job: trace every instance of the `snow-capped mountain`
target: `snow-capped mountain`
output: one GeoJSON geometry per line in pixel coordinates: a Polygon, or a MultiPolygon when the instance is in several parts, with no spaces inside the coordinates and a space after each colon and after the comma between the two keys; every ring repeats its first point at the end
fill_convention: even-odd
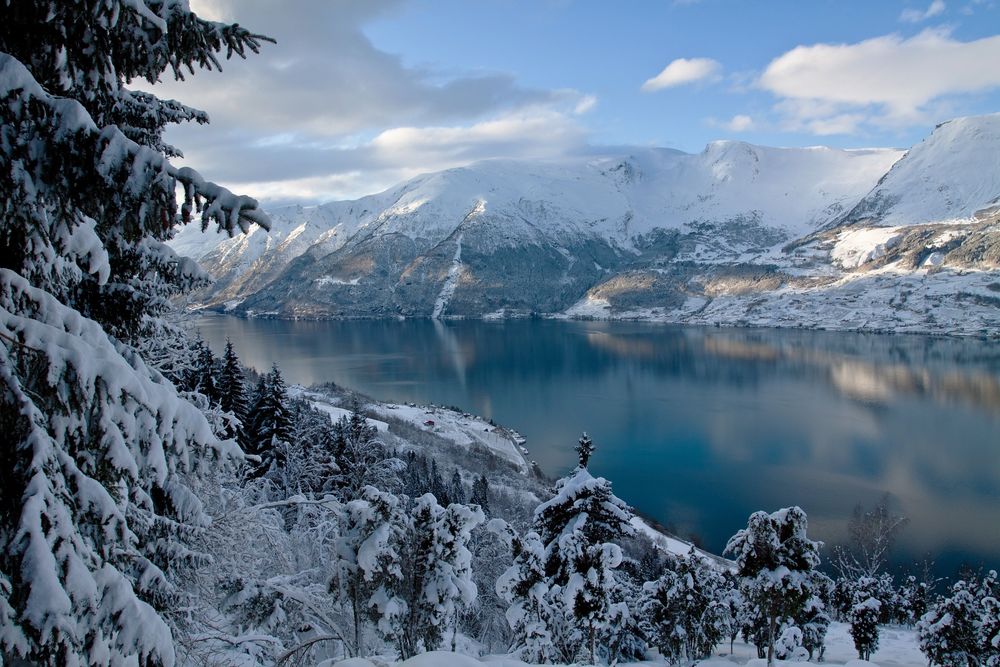
{"type": "MultiPolygon", "coordinates": [[[[901,155],[893,150],[774,149],[737,142],[714,142],[697,156],[665,149],[642,149],[619,155],[590,156],[543,162],[497,160],[421,176],[383,193],[350,202],[337,202],[313,208],[289,207],[274,212],[274,229],[231,239],[202,235],[196,228],[184,229],[172,243],[179,252],[195,256],[219,279],[207,300],[216,304],[250,297],[244,308],[290,315],[449,314],[440,301],[479,300],[479,315],[499,309],[556,311],[565,308],[602,278],[632,264],[681,259],[714,263],[739,261],[813,231],[854,204],[901,155]],[[521,288],[524,280],[535,283],[535,299],[521,288]],[[196,238],[207,240],[199,249],[196,238]]],[[[470,302],[457,312],[472,315],[470,302]]]]}
{"type": "Polygon", "coordinates": [[[983,116],[960,118],[943,123],[895,164],[880,181],[839,223],[870,223],[884,226],[916,224],[970,219],[978,213],[982,218],[1000,208],[1000,113],[983,116]]]}
{"type": "Polygon", "coordinates": [[[1000,261],[996,208],[1000,189],[1000,115],[951,120],[907,153],[890,149],[770,148],[730,141],[714,142],[699,154],[649,148],[544,161],[493,160],[418,177],[377,195],[310,208],[290,207],[273,211],[274,229],[226,240],[185,228],[172,243],[179,252],[195,256],[219,280],[200,296],[201,303],[241,313],[287,317],[505,317],[538,314],[577,317],[621,317],[691,322],[946,330],[960,320],[962,332],[1000,329],[997,271],[1000,261]],[[904,304],[893,300],[893,290],[904,282],[915,296],[904,304]]]}

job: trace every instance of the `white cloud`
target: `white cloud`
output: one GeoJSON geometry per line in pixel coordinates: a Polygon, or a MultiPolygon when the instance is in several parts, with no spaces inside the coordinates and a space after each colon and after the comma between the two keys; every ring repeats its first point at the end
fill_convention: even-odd
{"type": "Polygon", "coordinates": [[[415,165],[424,164],[435,170],[449,168],[485,157],[548,157],[560,155],[583,144],[585,136],[582,131],[563,114],[543,109],[538,109],[506,116],[463,127],[402,127],[381,132],[370,144],[377,159],[390,163],[415,165]]]}
{"type": "Polygon", "coordinates": [[[732,117],[724,126],[729,130],[735,132],[745,132],[753,129],[755,125],[753,119],[747,115],[739,114],[732,117]]]}
{"type": "Polygon", "coordinates": [[[945,11],[946,7],[944,0],[933,0],[926,10],[921,10],[909,8],[904,10],[899,17],[901,21],[912,23],[919,23],[939,15],[945,11]]]}
{"type": "Polygon", "coordinates": [[[200,72],[185,82],[165,81],[153,87],[158,95],[177,99],[208,112],[213,122],[208,126],[181,126],[169,129],[167,139],[185,151],[188,163],[214,180],[269,201],[294,199],[319,200],[355,196],[378,190],[414,174],[485,158],[543,154],[570,146],[582,133],[577,117],[593,108],[598,99],[573,90],[527,88],[508,72],[444,71],[406,65],[401,57],[378,48],[365,33],[369,23],[399,11],[403,0],[363,0],[357,1],[297,0],[293,12],[285,3],[268,0],[190,0],[196,12],[214,20],[233,21],[276,38],[277,44],[264,44],[260,54],[224,62],[224,73],[200,72]],[[384,147],[405,138],[395,154],[384,147]]]}
{"type": "Polygon", "coordinates": [[[596,96],[592,95],[586,95],[581,98],[574,108],[574,114],[581,115],[586,113],[593,109],[596,105],[598,100],[596,96]]]}
{"type": "Polygon", "coordinates": [[[1000,69],[987,65],[1000,61],[1000,35],[967,42],[956,41],[946,30],[926,30],[908,40],[896,35],[881,36],[853,44],[821,44],[797,47],[773,60],[759,79],[758,85],[782,99],[776,107],[786,119],[787,129],[810,131],[817,134],[849,133],[866,123],[888,126],[908,126],[928,121],[929,108],[953,95],[978,92],[1000,87],[1000,69]]]}
{"type": "Polygon", "coordinates": [[[216,137],[196,134],[209,131],[204,127],[191,127],[188,144],[193,146],[187,156],[191,164],[210,174],[222,174],[226,185],[239,191],[251,193],[269,205],[291,201],[312,202],[354,198],[384,189],[418,174],[455,167],[490,158],[545,158],[556,157],[583,149],[588,136],[576,122],[572,109],[560,110],[539,106],[508,113],[467,125],[406,126],[386,129],[365,140],[357,139],[352,143],[315,141],[308,137],[297,137],[291,140],[284,136],[262,141],[247,141],[244,133],[232,132],[216,137]]]}
{"type": "Polygon", "coordinates": [[[642,91],[650,92],[676,86],[688,84],[715,77],[721,69],[721,64],[711,58],[680,58],[669,63],[658,75],[645,81],[641,88],[642,91]]]}

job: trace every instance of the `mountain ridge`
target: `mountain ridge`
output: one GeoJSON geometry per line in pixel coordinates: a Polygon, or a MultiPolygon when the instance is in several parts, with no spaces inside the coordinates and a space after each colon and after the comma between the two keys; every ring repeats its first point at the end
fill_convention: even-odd
{"type": "MultiPolygon", "coordinates": [[[[724,324],[755,322],[781,326],[838,326],[820,313],[841,282],[878,268],[869,278],[884,284],[895,270],[898,282],[946,272],[976,294],[979,303],[989,305],[1000,251],[995,252],[994,207],[1000,199],[1000,167],[988,157],[1000,152],[1000,113],[945,122],[908,152],[894,149],[769,148],[738,141],[714,141],[694,155],[670,149],[642,148],[548,160],[491,160],[419,176],[375,195],[311,207],[286,207],[271,214],[276,223],[270,235],[206,243],[201,252],[192,231],[184,229],[173,242],[175,249],[193,254],[218,279],[214,287],[198,295],[200,305],[247,315],[287,317],[505,317],[530,315],[625,318],[724,324]],[[752,302],[788,293],[814,304],[794,321],[747,317],[760,308],[752,302]],[[860,233],[871,228],[898,228],[898,232],[860,233]]],[[[947,328],[932,317],[908,315],[900,321],[887,301],[881,315],[873,304],[855,328],[947,328]]],[[[996,322],[991,306],[981,305],[987,330],[996,322]]]]}

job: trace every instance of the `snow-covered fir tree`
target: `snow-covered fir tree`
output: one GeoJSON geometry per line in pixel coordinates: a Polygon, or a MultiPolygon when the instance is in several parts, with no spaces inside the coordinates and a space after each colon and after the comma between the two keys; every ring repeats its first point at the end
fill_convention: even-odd
{"type": "Polygon", "coordinates": [[[218,440],[206,418],[138,354],[142,337],[157,329],[168,296],[200,279],[198,269],[163,246],[176,221],[189,221],[197,209],[203,226],[214,223],[231,233],[268,222],[253,199],[236,196],[167,160],[180,153],[161,140],[168,123],[208,120],[200,111],[125,88],[132,79],[155,82],[165,73],[219,68],[219,56],[256,51],[261,39],[241,27],[201,20],[182,2],[101,0],[93,2],[24,1],[0,4],[0,164],[0,349],[0,427],[7,449],[0,470],[4,483],[0,554],[0,652],[38,664],[133,663],[171,665],[175,660],[171,631],[161,613],[174,597],[170,565],[182,565],[183,541],[207,522],[202,506],[191,490],[190,480],[218,462],[240,458],[234,442],[218,440]],[[186,192],[178,217],[176,187],[186,192]]]}
{"type": "Polygon", "coordinates": [[[878,580],[873,577],[862,577],[856,583],[854,590],[854,604],[852,608],[850,619],[850,633],[853,639],[855,647],[861,660],[869,660],[878,647],[879,639],[879,625],[882,603],[876,596],[878,592],[878,580]]]}
{"type": "Polygon", "coordinates": [[[251,411],[252,416],[246,452],[257,459],[250,467],[251,477],[262,477],[283,467],[286,457],[286,450],[291,437],[292,422],[289,411],[289,399],[283,378],[277,365],[273,365],[269,373],[260,379],[251,411]]]}
{"type": "Polygon", "coordinates": [[[188,383],[190,390],[200,393],[207,398],[211,406],[219,405],[221,401],[220,392],[217,385],[220,367],[218,361],[204,340],[197,338],[195,349],[195,358],[188,383]]]}
{"type": "Polygon", "coordinates": [[[923,616],[927,612],[931,599],[931,586],[927,582],[919,581],[915,575],[908,575],[901,587],[899,593],[901,607],[902,622],[913,627],[923,616]]]}
{"type": "Polygon", "coordinates": [[[229,424],[225,433],[226,437],[235,438],[244,448],[248,444],[246,435],[249,424],[249,407],[245,377],[237,355],[231,341],[227,338],[221,366],[216,384],[221,410],[233,416],[238,421],[229,424]]]}
{"type": "Polygon", "coordinates": [[[408,525],[400,551],[406,555],[401,562],[402,576],[395,594],[396,603],[379,607],[382,612],[379,629],[384,638],[394,643],[401,658],[406,659],[420,652],[438,649],[446,637],[453,640],[460,607],[470,604],[475,600],[477,591],[471,575],[471,555],[467,547],[471,531],[485,519],[480,509],[457,504],[441,507],[432,494],[426,494],[416,500],[408,515],[408,525]]]}
{"type": "Polygon", "coordinates": [[[471,493],[470,500],[471,504],[479,505],[483,510],[485,514],[490,515],[489,487],[489,483],[485,475],[481,474],[474,481],[471,493]]]}
{"type": "Polygon", "coordinates": [[[509,605],[505,615],[515,637],[512,646],[521,658],[530,663],[546,664],[557,659],[556,639],[552,634],[564,627],[563,619],[564,613],[561,599],[552,597],[545,569],[545,547],[537,533],[529,532],[522,536],[505,521],[496,518],[488,523],[488,528],[507,542],[512,551],[513,563],[496,581],[496,591],[509,605]]]}
{"type": "Polygon", "coordinates": [[[747,528],[741,530],[728,541],[725,551],[734,555],[737,564],[741,590],[749,617],[760,619],[766,634],[768,664],[773,664],[775,656],[774,649],[783,619],[797,616],[813,594],[813,571],[820,564],[819,543],[807,538],[807,516],[801,508],[789,507],[773,513],[757,512],[749,517],[747,528]]]}
{"type": "Polygon", "coordinates": [[[822,661],[825,651],[826,638],[831,620],[824,598],[833,590],[833,581],[827,576],[819,572],[813,572],[814,582],[812,586],[813,594],[805,603],[800,613],[794,620],[796,626],[800,628],[802,633],[801,643],[807,652],[809,660],[815,659],[822,661]]]}
{"type": "Polygon", "coordinates": [[[728,634],[731,622],[728,604],[726,580],[716,566],[692,549],[689,554],[677,558],[674,565],[663,572],[659,579],[644,584],[640,609],[650,637],[663,656],[671,663],[683,663],[699,660],[709,656],[711,652],[728,634]]]}
{"type": "MultiPolygon", "coordinates": [[[[357,497],[364,487],[370,485],[388,491],[396,491],[400,484],[400,477],[406,466],[404,462],[394,456],[379,438],[377,429],[368,422],[356,401],[350,408],[350,414],[339,419],[333,427],[333,450],[338,470],[333,477],[332,486],[343,500],[357,497]]],[[[435,463],[436,482],[430,488],[436,495],[446,500],[448,495],[437,472],[435,463]]],[[[427,490],[422,485],[420,490],[427,490]]]]}
{"type": "Polygon", "coordinates": [[[319,497],[335,493],[340,469],[335,457],[335,439],[329,415],[303,400],[296,399],[291,402],[292,435],[286,450],[287,454],[285,466],[281,473],[281,485],[291,493],[319,497]]]}
{"type": "Polygon", "coordinates": [[[348,604],[352,629],[349,644],[351,655],[365,655],[364,631],[369,619],[385,624],[381,629],[384,634],[392,634],[391,627],[398,612],[402,612],[402,602],[391,593],[397,590],[403,575],[401,561],[406,555],[399,551],[405,536],[407,521],[399,500],[396,496],[368,486],[363,489],[360,497],[347,503],[343,511],[344,517],[340,532],[335,542],[336,568],[330,583],[330,592],[348,604]]]}
{"type": "Polygon", "coordinates": [[[595,659],[599,642],[603,641],[613,620],[614,608],[615,572],[622,560],[620,541],[635,534],[631,525],[632,513],[627,504],[614,495],[609,480],[592,477],[585,465],[593,451],[592,443],[578,444],[579,466],[571,473],[557,482],[554,497],[536,508],[533,526],[545,546],[544,565],[551,596],[563,596],[566,631],[550,629],[562,659],[569,662],[576,658],[581,639],[587,647],[587,657],[591,662],[595,659]]]}
{"type": "Polygon", "coordinates": [[[967,582],[961,580],[953,584],[949,595],[938,602],[918,623],[918,633],[921,650],[933,665],[963,665],[974,664],[977,653],[977,602],[967,582]]]}
{"type": "Polygon", "coordinates": [[[592,440],[585,431],[581,436],[575,449],[578,456],[578,465],[583,468],[587,467],[589,461],[595,450],[592,440]]]}
{"type": "Polygon", "coordinates": [[[920,648],[932,665],[1000,665],[1000,606],[996,572],[991,570],[979,581],[960,580],[954,583],[948,596],[941,599],[923,617],[917,625],[920,648]]]}

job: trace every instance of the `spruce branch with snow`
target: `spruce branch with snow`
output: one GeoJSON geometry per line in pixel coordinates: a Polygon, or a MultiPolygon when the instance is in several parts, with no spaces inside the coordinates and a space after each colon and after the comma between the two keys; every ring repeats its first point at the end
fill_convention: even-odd
{"type": "Polygon", "coordinates": [[[238,462],[242,453],[233,441],[219,441],[206,417],[136,353],[170,296],[201,278],[197,269],[164,246],[176,222],[199,210],[203,226],[213,223],[230,232],[269,223],[252,198],[238,196],[167,160],[178,152],[161,142],[165,125],[184,120],[205,121],[201,112],[125,89],[125,82],[140,77],[154,83],[166,69],[218,68],[220,51],[241,55],[258,49],[261,38],[241,28],[202,21],[181,1],[103,0],[99,2],[11,2],[0,5],[0,155],[0,269],[0,423],[6,439],[0,474],[5,480],[0,529],[0,652],[43,664],[121,663],[174,664],[175,658],[170,629],[160,610],[176,593],[169,568],[179,564],[184,542],[206,525],[208,517],[188,481],[220,462],[238,462]],[[180,185],[186,194],[179,219],[175,190],[180,185]]]}

